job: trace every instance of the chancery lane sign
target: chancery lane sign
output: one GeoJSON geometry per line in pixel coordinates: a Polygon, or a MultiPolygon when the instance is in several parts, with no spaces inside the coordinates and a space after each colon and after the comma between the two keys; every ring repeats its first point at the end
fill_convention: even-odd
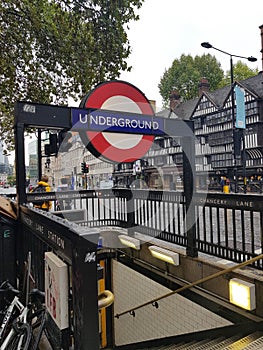
{"type": "MultiPolygon", "coordinates": [[[[148,119],[145,115],[154,117],[154,111],[149,101],[139,89],[129,83],[122,81],[111,81],[100,84],[93,90],[81,101],[80,108],[91,109],[100,109],[99,113],[93,112],[90,116],[90,129],[85,131],[80,131],[80,136],[87,149],[96,157],[109,162],[132,162],[144,156],[152,145],[154,138],[154,128],[159,129],[156,123],[153,122],[151,118],[148,119]],[[116,111],[124,113],[123,115],[109,112],[116,111]],[[127,135],[127,131],[132,132],[127,135]],[[104,113],[100,110],[106,110],[104,113]],[[142,131],[150,131],[147,133],[142,131]]],[[[79,117],[73,115],[72,118],[77,118],[79,124],[81,124],[79,117]]],[[[83,115],[84,119],[80,119],[85,122],[85,115],[83,115]]]]}

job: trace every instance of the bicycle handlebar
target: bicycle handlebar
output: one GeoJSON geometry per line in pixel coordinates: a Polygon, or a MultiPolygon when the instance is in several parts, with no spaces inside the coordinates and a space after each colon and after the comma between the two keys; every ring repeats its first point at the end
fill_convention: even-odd
{"type": "Polygon", "coordinates": [[[34,298],[35,297],[41,301],[44,302],[45,300],[45,293],[42,291],[38,289],[32,289],[29,294],[29,296],[34,298]]]}
{"type": "Polygon", "coordinates": [[[6,293],[10,292],[16,295],[20,294],[20,291],[14,288],[9,282],[10,281],[4,281],[0,286],[0,293],[6,293]]]}

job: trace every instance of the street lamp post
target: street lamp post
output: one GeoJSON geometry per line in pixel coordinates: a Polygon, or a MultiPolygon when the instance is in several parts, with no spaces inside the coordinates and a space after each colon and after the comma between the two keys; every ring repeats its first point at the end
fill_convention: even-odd
{"type": "MultiPolygon", "coordinates": [[[[237,180],[236,176],[237,168],[237,162],[236,145],[238,141],[240,143],[241,140],[239,136],[239,129],[238,131],[235,125],[235,111],[234,82],[233,61],[233,57],[239,58],[246,59],[251,62],[254,62],[258,60],[253,56],[247,57],[232,54],[217,48],[213,46],[208,42],[204,42],[200,44],[203,47],[209,49],[211,48],[227,55],[230,57],[230,66],[231,88],[231,114],[232,118],[233,136],[233,157],[234,179],[235,193],[237,193],[237,180]]],[[[243,147],[243,174],[244,188],[244,192],[246,192],[245,165],[246,160],[245,153],[245,138],[244,129],[242,133],[243,147]]],[[[242,156],[238,155],[238,159],[242,156]]]]}

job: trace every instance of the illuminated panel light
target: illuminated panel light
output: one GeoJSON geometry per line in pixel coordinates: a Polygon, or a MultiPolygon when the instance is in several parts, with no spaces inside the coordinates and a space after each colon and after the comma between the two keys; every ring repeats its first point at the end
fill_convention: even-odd
{"type": "Polygon", "coordinates": [[[140,248],[140,240],[126,235],[119,235],[118,237],[121,243],[124,245],[133,249],[139,250],[140,248]]]}
{"type": "Polygon", "coordinates": [[[255,309],[256,307],[255,290],[255,285],[251,283],[236,278],[229,280],[229,296],[230,302],[240,307],[250,311],[255,309]]]}
{"type": "Polygon", "coordinates": [[[178,266],[179,264],[179,254],[175,252],[170,251],[157,246],[149,246],[148,248],[150,251],[153,257],[174,265],[178,266]]]}

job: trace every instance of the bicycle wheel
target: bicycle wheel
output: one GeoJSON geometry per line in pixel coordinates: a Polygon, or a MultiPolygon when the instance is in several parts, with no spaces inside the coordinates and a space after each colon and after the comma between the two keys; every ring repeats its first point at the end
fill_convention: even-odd
{"type": "Polygon", "coordinates": [[[6,348],[6,350],[29,350],[32,332],[31,328],[29,324],[19,324],[15,323],[13,324],[13,328],[14,332],[10,338],[6,348]]]}
{"type": "Polygon", "coordinates": [[[43,332],[45,328],[46,320],[46,311],[44,308],[36,311],[34,314],[33,320],[31,320],[32,333],[30,346],[30,350],[37,350],[42,336],[43,332]]]}

